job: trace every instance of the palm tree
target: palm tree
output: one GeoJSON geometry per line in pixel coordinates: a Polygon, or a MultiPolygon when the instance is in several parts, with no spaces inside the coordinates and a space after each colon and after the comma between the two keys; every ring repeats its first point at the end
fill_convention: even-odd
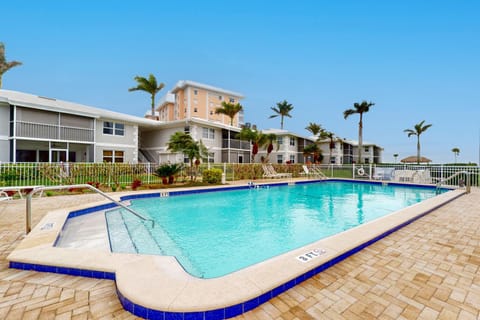
{"type": "MultiPolygon", "coordinates": [[[[222,114],[227,115],[230,119],[230,126],[233,126],[233,122],[235,115],[243,110],[243,106],[241,104],[237,103],[235,104],[228,102],[223,101],[221,105],[223,106],[221,107],[216,108],[215,113],[218,114],[222,114]]],[[[230,130],[228,130],[228,163],[230,163],[230,130]]]]}
{"type": "MultiPolygon", "coordinates": [[[[265,136],[267,147],[267,154],[265,162],[269,163],[269,157],[274,148],[274,144],[276,144],[277,139],[277,135],[270,133],[271,134],[266,134],[265,136]]],[[[277,151],[278,149],[278,143],[277,145],[277,151]]]]}
{"type": "Polygon", "coordinates": [[[243,106],[241,104],[237,103],[235,104],[223,101],[221,105],[223,106],[221,107],[216,108],[215,113],[218,114],[223,114],[229,117],[230,119],[230,126],[233,126],[233,121],[236,114],[243,110],[243,106]]]}
{"type": "Polygon", "coordinates": [[[307,158],[306,155],[312,155],[312,161],[313,163],[317,163],[318,159],[321,157],[321,153],[319,148],[317,144],[315,143],[311,144],[310,144],[304,147],[303,153],[305,157],[306,158],[307,158]]]}
{"type": "Polygon", "coordinates": [[[457,163],[457,156],[459,155],[460,151],[460,149],[456,147],[454,149],[453,147],[451,151],[454,153],[455,159],[455,163],[457,163]]]}
{"type": "Polygon", "coordinates": [[[2,78],[3,74],[13,67],[21,65],[23,63],[16,61],[12,61],[8,62],[6,61],[5,52],[5,48],[4,44],[0,41],[0,90],[2,87],[2,78]]]}
{"type": "Polygon", "coordinates": [[[419,123],[415,125],[414,124],[414,129],[405,129],[404,132],[408,134],[408,137],[411,137],[412,135],[417,136],[417,164],[421,163],[420,162],[420,135],[424,132],[430,127],[432,126],[432,124],[424,125],[425,120],[424,120],[419,123]]]}
{"type": "Polygon", "coordinates": [[[246,140],[250,141],[252,145],[251,156],[251,162],[254,163],[255,157],[258,152],[259,148],[263,146],[267,143],[267,135],[264,134],[260,131],[253,130],[247,127],[243,127],[239,135],[239,136],[241,140],[246,140]]]}
{"type": "Polygon", "coordinates": [[[281,117],[281,129],[283,130],[284,117],[288,117],[291,118],[290,111],[294,110],[292,104],[289,104],[285,99],[284,101],[277,103],[277,107],[271,107],[271,108],[276,114],[270,116],[269,118],[273,118],[279,116],[281,117]]]}
{"type": "Polygon", "coordinates": [[[361,157],[363,142],[363,114],[368,112],[371,109],[369,108],[375,105],[375,104],[371,102],[363,101],[360,103],[354,103],[354,109],[348,109],[344,111],[344,119],[346,119],[351,115],[355,114],[359,114],[360,116],[359,124],[358,145],[358,163],[362,163],[362,157],[361,157]]]}
{"type": "Polygon", "coordinates": [[[308,126],[305,129],[311,133],[312,133],[313,136],[317,137],[322,130],[323,130],[321,125],[316,123],[310,122],[308,126]]]}
{"type": "Polygon", "coordinates": [[[148,78],[148,79],[143,77],[137,76],[133,79],[138,83],[136,87],[131,87],[133,88],[128,89],[128,91],[138,91],[136,90],[144,91],[150,94],[151,96],[151,114],[153,118],[155,115],[155,97],[156,95],[160,90],[164,88],[164,83],[162,83],[158,84],[156,79],[154,75],[150,74],[148,78]]]}
{"type": "Polygon", "coordinates": [[[193,181],[195,176],[193,171],[194,159],[198,161],[205,158],[209,152],[201,140],[196,142],[189,134],[182,132],[175,132],[170,138],[169,142],[167,144],[167,150],[174,152],[181,152],[189,158],[190,164],[191,180],[193,181]]]}
{"type": "Polygon", "coordinates": [[[330,140],[329,143],[329,152],[330,150],[329,157],[329,162],[331,165],[332,161],[331,163],[333,149],[335,148],[334,133],[332,132],[327,131],[323,134],[330,140]]]}

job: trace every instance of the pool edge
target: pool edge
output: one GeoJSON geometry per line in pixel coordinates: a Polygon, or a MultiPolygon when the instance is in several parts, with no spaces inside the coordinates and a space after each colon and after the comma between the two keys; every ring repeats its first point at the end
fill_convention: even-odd
{"type": "MultiPolygon", "coordinates": [[[[130,292],[132,284],[125,281],[121,278],[128,274],[128,271],[116,269],[114,266],[110,266],[101,271],[70,267],[52,266],[44,265],[28,259],[18,259],[22,261],[9,260],[15,257],[14,252],[7,258],[12,268],[45,272],[51,272],[105,279],[115,280],[120,301],[125,309],[138,316],[150,319],[175,319],[179,316],[183,317],[207,319],[224,319],[234,317],[250,310],[304,281],[350,256],[440,207],[456,199],[464,194],[464,190],[459,190],[444,194],[444,202],[433,201],[428,208],[423,208],[423,202],[408,208],[410,212],[420,208],[420,212],[413,212],[410,218],[385,230],[370,239],[355,243],[353,247],[335,248],[335,241],[319,241],[276,258],[274,262],[278,268],[283,259],[288,264],[299,264],[293,258],[301,252],[322,245],[328,252],[324,259],[315,260],[305,268],[298,268],[293,277],[287,279],[274,281],[275,285],[270,287],[262,285],[261,280],[254,276],[246,276],[244,271],[240,269],[241,278],[246,277],[252,287],[258,287],[258,291],[251,296],[245,295],[235,300],[244,300],[239,303],[233,302],[229,303],[225,301],[222,308],[203,308],[199,306],[192,310],[175,311],[175,299],[170,301],[168,305],[161,310],[153,306],[151,302],[144,303],[138,298],[131,298],[137,296],[137,292],[130,292]]],[[[185,294],[188,283],[196,285],[200,282],[212,282],[212,280],[202,280],[187,276],[187,283],[181,292],[185,294]]],[[[250,271],[263,267],[255,265],[244,270],[250,271]]],[[[137,259],[132,265],[144,264],[143,259],[137,259]]],[[[356,228],[360,229],[364,226],[372,226],[368,223],[356,228]]],[[[437,197],[428,200],[438,200],[437,197]]]]}

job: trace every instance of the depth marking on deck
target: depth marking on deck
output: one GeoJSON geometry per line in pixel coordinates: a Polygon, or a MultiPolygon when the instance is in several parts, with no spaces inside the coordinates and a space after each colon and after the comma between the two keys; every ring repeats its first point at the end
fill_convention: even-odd
{"type": "Polygon", "coordinates": [[[326,250],[324,249],[316,248],[318,249],[314,249],[308,252],[296,257],[296,259],[304,263],[316,258],[326,253],[326,250]]]}

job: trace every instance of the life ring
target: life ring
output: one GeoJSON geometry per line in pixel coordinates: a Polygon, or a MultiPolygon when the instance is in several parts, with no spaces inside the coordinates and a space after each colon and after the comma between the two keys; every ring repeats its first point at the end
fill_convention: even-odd
{"type": "Polygon", "coordinates": [[[365,173],[365,171],[363,167],[362,167],[358,169],[357,172],[358,175],[363,176],[365,173]]]}

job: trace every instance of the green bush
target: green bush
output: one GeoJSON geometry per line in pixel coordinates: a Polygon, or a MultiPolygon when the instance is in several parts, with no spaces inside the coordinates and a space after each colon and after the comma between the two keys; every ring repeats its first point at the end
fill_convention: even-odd
{"type": "Polygon", "coordinates": [[[202,177],[202,181],[206,183],[213,184],[217,184],[221,183],[222,177],[222,170],[220,169],[213,168],[211,169],[207,169],[203,171],[202,177]]]}

